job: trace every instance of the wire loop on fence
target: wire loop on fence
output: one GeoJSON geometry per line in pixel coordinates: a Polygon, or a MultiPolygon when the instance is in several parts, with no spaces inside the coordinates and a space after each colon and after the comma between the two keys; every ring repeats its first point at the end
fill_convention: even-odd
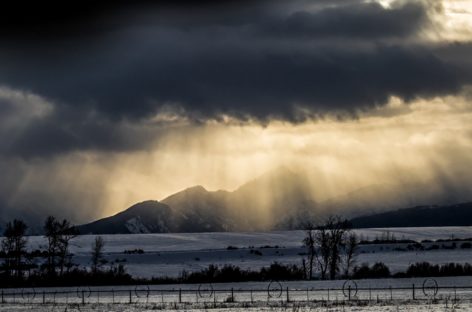
{"type": "Polygon", "coordinates": [[[135,294],[137,298],[148,298],[150,294],[150,290],[149,286],[136,286],[134,290],[135,294]]]}
{"type": "Polygon", "coordinates": [[[282,285],[279,281],[271,281],[268,285],[267,289],[268,297],[271,298],[280,298],[283,290],[282,285]]]}
{"type": "Polygon", "coordinates": [[[197,292],[199,297],[202,298],[211,298],[214,294],[214,290],[212,284],[199,284],[197,292]]]}
{"type": "Polygon", "coordinates": [[[438,288],[438,284],[436,280],[432,278],[428,278],[424,280],[422,287],[423,294],[427,297],[433,297],[433,298],[437,295],[439,287],[438,288]]]}
{"type": "Polygon", "coordinates": [[[348,298],[357,296],[358,290],[358,285],[355,281],[351,280],[346,280],[343,284],[342,289],[343,295],[348,298]]]}
{"type": "Polygon", "coordinates": [[[83,287],[81,288],[77,288],[77,297],[80,298],[88,298],[90,297],[92,292],[90,288],[91,287],[83,287]]]}
{"type": "Polygon", "coordinates": [[[33,301],[36,296],[36,292],[34,288],[32,288],[26,292],[25,293],[25,289],[22,289],[21,294],[22,299],[28,301],[33,301]]]}

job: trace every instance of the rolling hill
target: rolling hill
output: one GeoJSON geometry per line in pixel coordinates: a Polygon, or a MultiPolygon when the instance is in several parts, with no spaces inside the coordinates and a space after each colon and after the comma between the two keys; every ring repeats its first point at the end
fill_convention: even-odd
{"type": "Polygon", "coordinates": [[[419,206],[380,213],[366,216],[356,217],[351,220],[353,227],[358,228],[396,227],[420,227],[443,226],[472,226],[472,202],[458,204],[439,206],[419,206]]]}

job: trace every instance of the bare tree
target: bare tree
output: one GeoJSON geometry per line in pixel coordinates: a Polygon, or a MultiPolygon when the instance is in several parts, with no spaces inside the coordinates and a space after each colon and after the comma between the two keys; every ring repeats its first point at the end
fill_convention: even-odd
{"type": "Polygon", "coordinates": [[[317,258],[318,266],[322,280],[326,279],[326,276],[330,259],[331,253],[329,238],[328,232],[326,227],[320,226],[322,227],[317,227],[316,238],[317,243],[319,250],[319,255],[317,258]]]}
{"type": "Polygon", "coordinates": [[[13,266],[14,261],[13,259],[13,255],[15,248],[15,241],[11,228],[11,223],[8,223],[5,230],[3,234],[5,236],[4,237],[2,241],[2,251],[4,255],[4,258],[3,269],[8,277],[13,275],[13,266]]]}
{"type": "Polygon", "coordinates": [[[305,237],[303,241],[305,247],[307,251],[307,260],[303,259],[303,264],[305,271],[306,276],[310,281],[313,277],[313,274],[315,258],[317,258],[315,233],[316,231],[315,226],[311,223],[307,223],[305,226],[305,237]]]}
{"type": "MultiPolygon", "coordinates": [[[[339,271],[342,260],[343,252],[346,252],[346,235],[349,231],[349,223],[337,216],[328,217],[324,223],[315,227],[314,226],[306,227],[305,233],[304,244],[307,248],[308,262],[308,272],[307,277],[312,279],[313,275],[314,260],[316,260],[317,267],[320,273],[321,279],[326,279],[329,274],[329,279],[335,279],[339,271]]],[[[353,251],[349,260],[352,264],[354,252],[353,251]]]]}
{"type": "Polygon", "coordinates": [[[359,244],[358,239],[356,234],[351,232],[347,235],[346,240],[344,245],[345,253],[345,267],[344,274],[347,278],[348,277],[352,268],[354,267],[356,254],[358,245],[359,244]]]}
{"type": "Polygon", "coordinates": [[[341,250],[345,237],[345,235],[349,228],[349,224],[347,220],[343,220],[338,216],[333,217],[329,217],[327,221],[324,226],[327,229],[329,237],[328,239],[329,245],[331,252],[329,259],[329,271],[330,279],[335,279],[337,273],[338,273],[341,260],[341,250]]]}
{"type": "Polygon", "coordinates": [[[62,222],[59,222],[59,242],[58,246],[59,258],[59,267],[60,275],[64,274],[64,268],[71,267],[70,263],[73,256],[69,253],[70,241],[75,238],[79,234],[76,228],[70,224],[70,222],[64,219],[62,222]]]}
{"type": "Polygon", "coordinates": [[[94,242],[92,246],[92,272],[97,273],[100,269],[101,266],[105,261],[103,253],[103,248],[104,250],[105,243],[102,237],[100,236],[96,236],[94,242]]]}
{"type": "Polygon", "coordinates": [[[18,278],[22,276],[23,268],[23,263],[22,259],[26,253],[26,247],[27,241],[25,237],[27,226],[23,221],[15,219],[13,222],[8,222],[5,229],[4,234],[4,238],[2,242],[2,249],[5,255],[5,262],[4,264],[5,270],[9,276],[13,275],[13,271],[15,271],[18,278]]]}
{"type": "Polygon", "coordinates": [[[71,255],[69,252],[70,241],[77,236],[77,231],[75,227],[71,226],[70,222],[66,220],[60,221],[56,220],[53,216],[49,216],[46,220],[44,226],[44,231],[48,242],[47,253],[47,270],[50,275],[54,275],[57,274],[56,269],[59,268],[59,273],[61,276],[64,272],[64,268],[70,267],[71,255]]]}
{"type": "Polygon", "coordinates": [[[44,235],[47,240],[47,251],[46,249],[47,259],[46,268],[49,275],[56,275],[56,267],[57,263],[56,259],[58,246],[58,223],[56,219],[52,216],[48,216],[46,219],[43,227],[44,231],[44,235]]]}

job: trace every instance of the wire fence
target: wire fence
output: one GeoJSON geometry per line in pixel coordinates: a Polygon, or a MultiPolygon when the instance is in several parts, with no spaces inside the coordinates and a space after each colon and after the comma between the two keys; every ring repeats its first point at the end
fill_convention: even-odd
{"type": "Polygon", "coordinates": [[[472,302],[472,286],[456,286],[439,287],[437,281],[429,278],[424,280],[421,286],[413,284],[409,287],[359,287],[355,281],[346,280],[341,288],[298,288],[285,286],[283,282],[275,281],[268,283],[266,287],[245,289],[237,288],[224,289],[210,284],[193,285],[187,288],[158,289],[144,285],[122,288],[96,288],[84,287],[61,289],[36,289],[32,288],[16,289],[1,289],[0,304],[76,304],[80,305],[93,304],[132,304],[141,303],[161,305],[204,304],[216,306],[220,304],[243,304],[248,306],[258,304],[317,303],[326,304],[374,304],[410,302],[449,302],[453,303],[466,302],[472,302]]]}

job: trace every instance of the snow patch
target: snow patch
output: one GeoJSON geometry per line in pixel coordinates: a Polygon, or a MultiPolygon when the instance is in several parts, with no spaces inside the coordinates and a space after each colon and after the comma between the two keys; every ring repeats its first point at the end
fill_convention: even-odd
{"type": "Polygon", "coordinates": [[[135,217],[126,221],[125,226],[128,230],[130,233],[137,234],[147,234],[151,233],[149,229],[144,225],[140,218],[141,217],[135,217]]]}

